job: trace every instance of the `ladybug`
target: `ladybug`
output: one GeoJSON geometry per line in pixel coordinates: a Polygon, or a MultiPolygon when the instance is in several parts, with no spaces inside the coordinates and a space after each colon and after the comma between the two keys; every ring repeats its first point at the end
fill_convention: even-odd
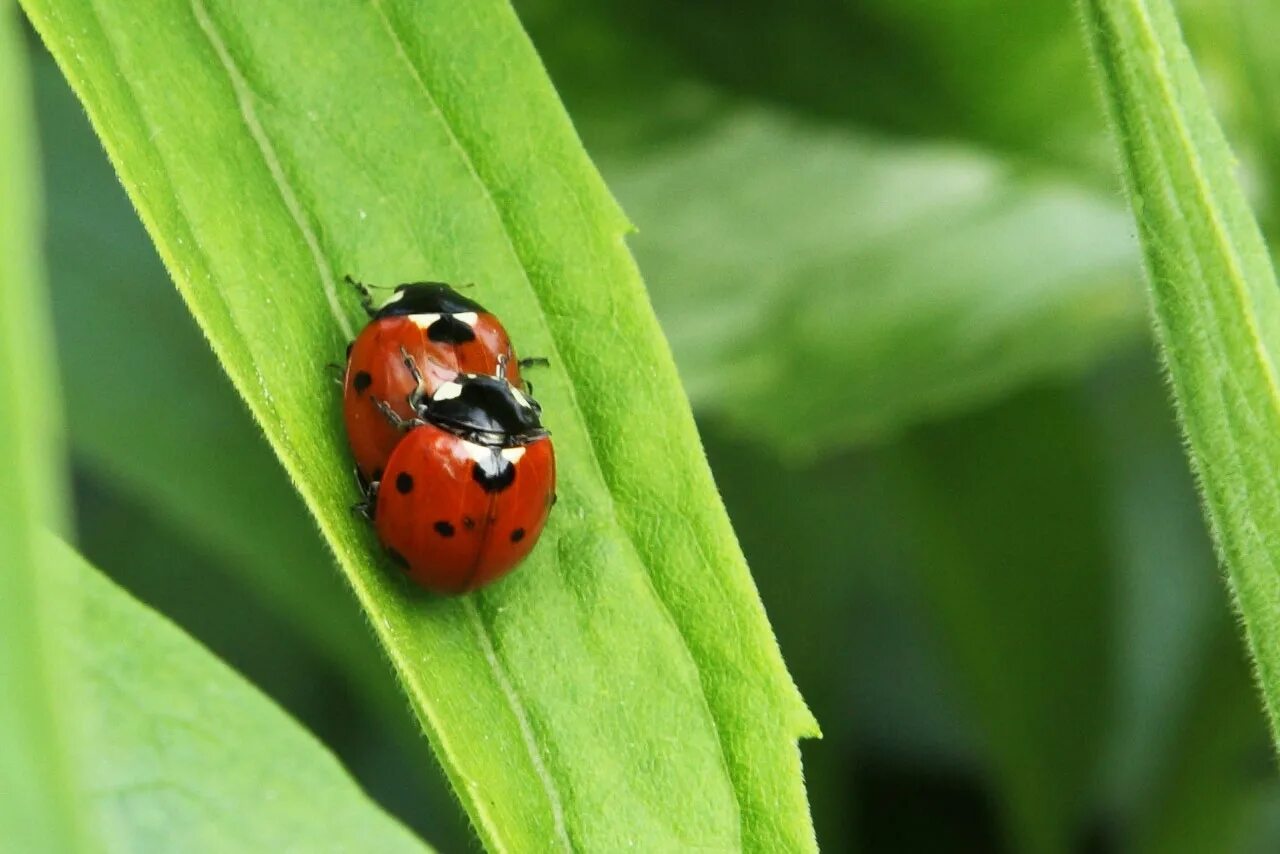
{"type": "MultiPolygon", "coordinates": [[[[389,426],[403,436],[388,459],[381,482],[369,484],[365,507],[390,558],[421,585],[438,594],[455,595],[489,584],[515,568],[536,545],[555,498],[555,457],[549,433],[541,424],[539,406],[502,376],[504,366],[500,363],[497,377],[466,372],[439,384],[431,394],[415,393],[412,418],[404,419],[386,402],[374,401],[389,426]]],[[[410,374],[419,375],[412,359],[404,364],[410,374]]]]}
{"type": "Polygon", "coordinates": [[[459,373],[497,374],[500,359],[508,366],[507,380],[518,389],[525,389],[520,374],[521,364],[546,363],[544,359],[517,360],[507,332],[497,317],[444,283],[422,282],[399,285],[386,303],[376,309],[366,287],[347,276],[347,281],[358,289],[370,321],[347,349],[347,362],[343,382],[343,413],[347,435],[360,477],[366,481],[378,480],[401,435],[378,411],[372,400],[384,400],[404,419],[414,416],[407,400],[418,388],[412,374],[405,367],[406,356],[425,369],[423,391],[427,394],[459,373]]]}

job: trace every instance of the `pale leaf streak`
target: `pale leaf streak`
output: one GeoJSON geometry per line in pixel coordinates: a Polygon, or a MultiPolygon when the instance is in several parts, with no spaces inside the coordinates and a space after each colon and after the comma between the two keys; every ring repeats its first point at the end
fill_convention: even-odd
{"type": "Polygon", "coordinates": [[[551,809],[555,836],[566,850],[572,851],[573,847],[568,835],[562,806],[553,779],[543,761],[529,717],[497,654],[487,629],[472,596],[463,597],[462,604],[472,625],[482,652],[493,672],[495,679],[506,699],[516,720],[536,773],[546,789],[551,809]]]}
{"type": "Polygon", "coordinates": [[[247,129],[261,151],[262,156],[283,201],[300,232],[315,262],[326,297],[334,317],[345,338],[350,341],[354,336],[354,331],[339,302],[335,279],[322,251],[318,238],[308,221],[300,203],[289,182],[274,148],[259,120],[253,104],[253,94],[211,18],[202,0],[190,0],[194,17],[209,41],[229,78],[247,129]]]}
{"type": "Polygon", "coordinates": [[[1137,16],[1147,48],[1155,62],[1158,72],[1155,77],[1169,110],[1169,114],[1177,131],[1179,145],[1193,174],[1196,194],[1208,217],[1214,240],[1228,269],[1231,292],[1238,298],[1239,312],[1249,331],[1249,338],[1271,393],[1269,397],[1273,409],[1280,410],[1280,384],[1277,380],[1276,369],[1256,321],[1242,264],[1231,239],[1227,236],[1223,215],[1215,201],[1187,120],[1178,106],[1180,102],[1174,90],[1171,71],[1145,2],[1141,0],[1133,0],[1132,6],[1137,16]]]}

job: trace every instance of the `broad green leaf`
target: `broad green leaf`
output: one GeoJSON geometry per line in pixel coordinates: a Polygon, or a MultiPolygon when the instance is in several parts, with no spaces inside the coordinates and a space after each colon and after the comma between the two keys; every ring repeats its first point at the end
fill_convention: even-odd
{"type": "Polygon", "coordinates": [[[740,847],[775,851],[813,845],[794,740],[815,727],[788,678],[711,481],[679,383],[622,239],[627,224],[590,166],[513,15],[503,3],[337,3],[303,9],[296,3],[29,2],[24,5],[84,103],[170,272],[336,552],[483,842],[494,848],[740,847]],[[359,319],[356,299],[337,284],[345,272],[379,283],[426,278],[478,282],[477,295],[503,317],[524,352],[548,355],[554,366],[535,381],[561,461],[560,501],[544,541],[526,567],[493,590],[455,602],[430,599],[396,576],[347,508],[354,496],[337,415],[337,395],[322,366],[340,356],[359,319]]]}
{"type": "Polygon", "coordinates": [[[38,542],[37,565],[59,595],[76,597],[78,608],[65,610],[57,624],[57,651],[70,661],[84,700],[73,711],[83,742],[73,761],[84,788],[80,796],[93,819],[96,837],[107,851],[336,851],[423,852],[425,847],[367,799],[332,756],[301,727],[244,680],[167,621],[121,591],[62,542],[43,536],[38,542]]]}
{"type": "Polygon", "coordinates": [[[63,395],[79,411],[93,416],[71,419],[68,436],[79,459],[189,535],[195,544],[224,558],[219,563],[313,643],[370,696],[390,700],[390,713],[403,715],[402,703],[386,685],[387,670],[337,570],[321,571],[332,562],[312,522],[267,445],[200,335],[132,211],[79,105],[49,56],[37,49],[32,64],[42,142],[49,227],[47,241],[56,330],[63,359],[63,395]],[[181,406],[161,391],[181,388],[181,406]]]}
{"type": "Polygon", "coordinates": [[[745,435],[764,437],[783,450],[800,453],[877,438],[911,423],[995,399],[1036,378],[1077,372],[1143,329],[1144,306],[1132,281],[1134,256],[1122,210],[1104,197],[1061,181],[1028,179],[989,157],[950,146],[894,145],[787,121],[773,113],[743,109],[710,127],[629,162],[603,160],[621,199],[636,212],[641,231],[634,241],[691,396],[701,411],[721,415],[745,435]]]}
{"type": "Polygon", "coordinates": [[[1280,557],[1274,542],[1280,527],[1280,498],[1276,494],[1277,470],[1280,466],[1280,399],[1273,348],[1280,346],[1280,293],[1260,233],[1234,175],[1232,156],[1213,116],[1182,39],[1173,11],[1165,0],[1084,0],[1082,7],[1108,111],[1115,130],[1149,274],[1157,327],[1194,470],[1198,473],[1207,515],[1228,571],[1275,734],[1280,699],[1280,557]]]}
{"type": "Polygon", "coordinates": [[[43,276],[38,249],[38,218],[33,122],[15,11],[8,2],[0,2],[0,472],[4,472],[0,496],[0,687],[0,838],[7,849],[35,852],[70,852],[90,850],[81,834],[82,815],[73,797],[73,778],[65,761],[74,741],[67,733],[67,706],[75,701],[54,642],[59,612],[66,606],[39,571],[34,532],[43,525],[65,526],[60,421],[43,276]]]}

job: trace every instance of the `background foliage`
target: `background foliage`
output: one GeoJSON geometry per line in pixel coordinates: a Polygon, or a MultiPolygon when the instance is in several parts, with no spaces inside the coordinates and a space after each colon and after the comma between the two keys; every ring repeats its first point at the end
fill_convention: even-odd
{"type": "MultiPolygon", "coordinates": [[[[808,1],[791,4],[519,0],[518,8],[588,148],[639,231],[631,240],[696,408],[712,465],[791,670],[826,736],[802,745],[818,837],[826,850],[1265,851],[1280,845],[1280,798],[1265,727],[1203,526],[1147,331],[1134,242],[1071,3],[808,1]]],[[[79,543],[86,556],[145,602],[168,615],[307,724],[379,802],[443,851],[465,848],[470,837],[334,573],[308,575],[304,585],[273,567],[329,564],[305,512],[173,290],[63,81],[30,37],[48,216],[47,246],[65,398],[95,417],[71,420],[79,543]],[[184,406],[156,406],[178,387],[184,406]]],[[[1265,34],[1269,4],[1184,0],[1178,9],[1271,241],[1277,239],[1280,49],[1265,34]]]]}

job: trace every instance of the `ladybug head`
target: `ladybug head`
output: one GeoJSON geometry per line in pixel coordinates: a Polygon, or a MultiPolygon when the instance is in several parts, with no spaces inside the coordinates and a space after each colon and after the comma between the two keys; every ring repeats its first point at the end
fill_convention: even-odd
{"type": "Polygon", "coordinates": [[[443,314],[484,313],[485,309],[480,304],[463,296],[447,284],[435,282],[419,282],[397,286],[393,296],[376,311],[375,320],[387,317],[422,314],[443,314]]]}
{"type": "Polygon", "coordinates": [[[422,405],[420,415],[429,422],[481,444],[506,447],[524,444],[547,434],[540,421],[540,408],[537,403],[501,377],[476,374],[459,374],[451,382],[442,383],[422,405]]]}

